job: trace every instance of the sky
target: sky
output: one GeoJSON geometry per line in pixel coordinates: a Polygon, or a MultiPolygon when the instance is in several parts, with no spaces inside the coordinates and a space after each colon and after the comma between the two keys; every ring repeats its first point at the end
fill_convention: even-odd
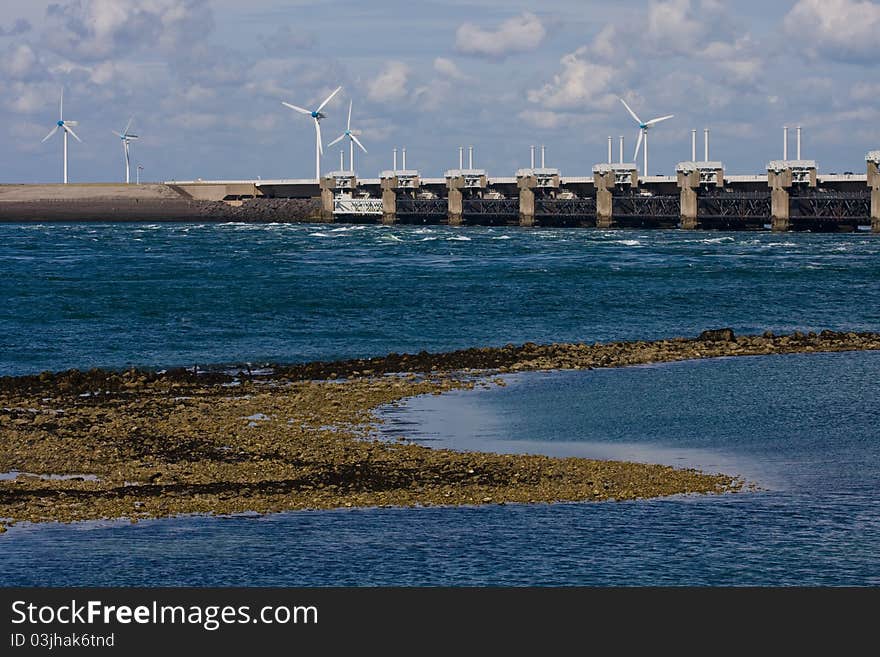
{"type": "MultiPolygon", "coordinates": [[[[782,125],[803,126],[803,158],[817,160],[820,172],[864,171],[866,151],[880,149],[880,77],[877,66],[880,2],[871,0],[603,0],[556,0],[552,3],[525,3],[514,0],[375,1],[247,0],[4,0],[0,27],[0,182],[58,182],[61,177],[61,137],[40,143],[57,120],[60,90],[65,89],[65,118],[75,120],[82,143],[70,142],[70,181],[100,182],[124,180],[122,146],[115,135],[133,117],[132,161],[143,166],[142,180],[313,178],[315,135],[311,119],[282,106],[281,101],[312,108],[340,84],[344,89],[327,105],[322,126],[325,145],[344,131],[349,102],[353,101],[352,124],[369,153],[355,155],[358,176],[370,178],[391,167],[392,147],[407,147],[408,165],[433,178],[458,165],[458,145],[474,145],[474,165],[496,176],[509,176],[528,164],[530,144],[546,144],[547,166],[558,167],[564,176],[591,175],[591,166],[607,159],[607,137],[624,135],[627,161],[631,161],[638,128],[618,99],[624,97],[643,120],[672,113],[676,117],[651,130],[650,173],[673,175],[676,163],[690,159],[691,131],[711,128],[711,160],[721,160],[730,174],[759,173],[782,154],[782,125]]],[[[339,145],[326,148],[322,171],[339,169],[339,145]]]]}

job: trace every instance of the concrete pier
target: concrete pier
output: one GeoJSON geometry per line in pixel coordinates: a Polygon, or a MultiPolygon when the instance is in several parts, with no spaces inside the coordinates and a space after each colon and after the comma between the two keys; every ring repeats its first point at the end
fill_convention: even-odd
{"type": "Polygon", "coordinates": [[[357,182],[353,173],[340,171],[338,172],[332,172],[321,179],[319,184],[321,200],[321,221],[325,223],[332,223],[334,220],[334,210],[336,197],[342,192],[347,192],[351,194],[355,191],[357,182]]]}
{"type": "Polygon", "coordinates": [[[542,168],[519,169],[516,174],[517,188],[519,192],[519,225],[525,227],[532,227],[536,225],[536,194],[544,198],[555,198],[560,186],[560,170],[553,168],[542,168]]]}
{"type": "Polygon", "coordinates": [[[689,161],[678,164],[676,169],[677,177],[677,184],[681,191],[680,202],[680,214],[681,230],[694,230],[701,227],[699,216],[699,192],[713,187],[718,188],[724,188],[724,167],[721,162],[703,161],[689,161]]]}
{"type": "Polygon", "coordinates": [[[381,178],[380,182],[382,197],[382,217],[381,222],[385,225],[393,225],[397,220],[397,176],[388,178],[381,178]]]}
{"type": "Polygon", "coordinates": [[[458,169],[446,171],[445,176],[447,191],[447,220],[449,226],[461,226],[465,220],[463,212],[463,200],[465,195],[480,197],[488,186],[488,178],[485,170],[478,169],[458,169]]]}
{"type": "Polygon", "coordinates": [[[453,226],[460,226],[463,222],[463,196],[464,180],[462,176],[457,176],[447,179],[448,194],[447,199],[447,217],[448,225],[453,226]]]}
{"type": "Polygon", "coordinates": [[[699,227],[698,212],[699,207],[697,190],[700,185],[699,175],[694,162],[688,162],[677,165],[677,184],[681,191],[680,205],[681,209],[681,229],[686,230],[694,230],[699,227]]]}
{"type": "Polygon", "coordinates": [[[880,150],[869,152],[866,157],[867,167],[867,181],[871,191],[871,203],[870,207],[871,219],[871,230],[875,233],[880,233],[880,150]]]}
{"type": "Polygon", "coordinates": [[[521,227],[533,227],[535,224],[535,190],[536,182],[533,175],[527,175],[521,176],[517,174],[517,186],[519,190],[519,223],[521,227]]]}
{"type": "Polygon", "coordinates": [[[613,211],[613,197],[614,191],[620,188],[629,189],[637,189],[639,182],[636,164],[603,164],[593,166],[593,179],[596,196],[596,227],[606,229],[615,227],[613,211]]]}
{"type": "Polygon", "coordinates": [[[768,185],[771,189],[771,228],[773,232],[785,232],[791,228],[790,202],[790,192],[793,187],[800,186],[815,188],[817,184],[817,166],[815,161],[807,160],[779,160],[768,163],[768,185]]]}

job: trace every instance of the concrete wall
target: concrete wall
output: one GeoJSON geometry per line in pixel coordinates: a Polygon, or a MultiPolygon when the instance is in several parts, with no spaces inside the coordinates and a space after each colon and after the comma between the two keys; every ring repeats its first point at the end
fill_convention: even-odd
{"type": "Polygon", "coordinates": [[[0,202],[16,202],[107,199],[120,199],[169,200],[189,198],[170,186],[162,184],[37,184],[33,185],[0,185],[0,202]]]}

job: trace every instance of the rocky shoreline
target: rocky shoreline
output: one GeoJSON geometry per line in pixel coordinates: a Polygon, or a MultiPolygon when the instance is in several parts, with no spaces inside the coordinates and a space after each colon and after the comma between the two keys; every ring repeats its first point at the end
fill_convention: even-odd
{"type": "Polygon", "coordinates": [[[411,396],[499,383],[492,378],[502,372],[611,367],[717,357],[880,349],[880,334],[831,332],[737,337],[727,328],[692,338],[598,344],[509,345],[441,353],[393,354],[378,358],[277,366],[269,374],[204,372],[182,369],[163,371],[72,371],[0,378],[0,532],[4,523],[159,517],[190,513],[221,514],[362,506],[409,506],[637,499],[687,493],[721,493],[740,491],[745,483],[735,476],[676,469],[667,466],[526,455],[505,455],[435,450],[404,441],[393,443],[376,438],[376,408],[411,396]]]}

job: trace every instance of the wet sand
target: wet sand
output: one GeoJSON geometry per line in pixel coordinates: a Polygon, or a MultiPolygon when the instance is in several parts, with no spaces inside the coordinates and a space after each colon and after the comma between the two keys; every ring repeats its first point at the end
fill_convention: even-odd
{"type": "Polygon", "coordinates": [[[375,408],[412,396],[496,383],[492,376],[500,372],[611,367],[712,357],[880,349],[879,334],[833,333],[734,337],[728,330],[705,332],[700,338],[602,344],[512,345],[435,354],[391,354],[381,358],[275,367],[270,375],[195,373],[183,369],[164,371],[71,371],[0,379],[0,520],[4,523],[159,517],[190,513],[226,514],[362,506],[395,506],[621,500],[691,493],[715,494],[740,491],[745,484],[734,474],[709,474],[657,465],[531,455],[505,455],[437,450],[403,441],[395,443],[377,439],[375,408]]]}

